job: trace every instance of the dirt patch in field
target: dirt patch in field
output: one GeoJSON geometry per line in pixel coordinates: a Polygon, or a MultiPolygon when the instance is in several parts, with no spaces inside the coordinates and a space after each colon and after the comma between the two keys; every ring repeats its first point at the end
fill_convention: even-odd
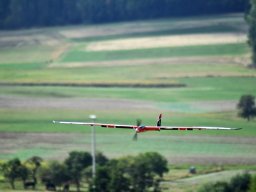
{"type": "Polygon", "coordinates": [[[176,35],[166,36],[152,37],[132,38],[117,40],[102,41],[89,44],[85,49],[87,51],[106,51],[121,50],[144,49],[150,48],[169,47],[191,46],[198,45],[220,44],[237,43],[246,42],[247,38],[246,34],[240,35],[242,34],[226,33],[217,33],[215,34],[204,34],[182,35],[176,35]]]}
{"type": "Polygon", "coordinates": [[[35,29],[21,30],[5,31],[7,32],[0,31],[0,46],[1,48],[12,47],[33,46],[40,45],[53,46],[57,46],[63,43],[64,38],[61,34],[56,31],[45,29],[41,28],[43,29],[35,29]]]}
{"type": "Polygon", "coordinates": [[[151,65],[164,64],[173,65],[180,64],[178,65],[191,64],[205,64],[203,65],[210,64],[231,64],[246,65],[251,62],[250,61],[250,57],[249,55],[246,55],[237,57],[231,56],[215,56],[199,57],[195,56],[191,57],[177,57],[159,58],[143,59],[121,60],[106,61],[84,62],[73,62],[57,63],[53,63],[48,66],[48,67],[53,68],[65,68],[84,67],[105,67],[126,66],[130,66],[147,65],[151,65]]]}
{"type": "Polygon", "coordinates": [[[41,45],[54,46],[59,44],[60,43],[58,39],[52,38],[52,37],[41,34],[37,35],[32,35],[12,36],[8,36],[0,37],[0,46],[3,47],[14,47],[12,46],[18,47],[32,45],[41,45]]]}
{"type": "Polygon", "coordinates": [[[23,108],[27,109],[40,108],[73,109],[94,110],[131,110],[142,109],[146,110],[153,109],[162,109],[170,111],[185,112],[213,112],[228,111],[232,111],[236,109],[237,101],[226,100],[220,101],[206,101],[194,102],[172,103],[161,103],[150,101],[145,101],[122,99],[115,99],[93,98],[83,98],[55,97],[34,97],[12,96],[5,96],[1,95],[0,98],[0,104],[1,108],[23,108]]]}
{"type": "Polygon", "coordinates": [[[228,100],[218,101],[206,101],[194,102],[172,103],[161,103],[150,101],[145,101],[122,99],[115,99],[93,98],[71,98],[63,96],[51,97],[34,97],[12,96],[6,96],[2,95],[0,98],[0,104],[1,108],[22,108],[26,109],[41,108],[71,109],[94,110],[136,110],[140,109],[147,110],[151,109],[152,110],[160,109],[163,110],[190,113],[211,112],[215,112],[232,111],[236,109],[237,101],[228,100]]]}
{"type": "Polygon", "coordinates": [[[123,109],[121,110],[138,109],[153,109],[156,107],[150,102],[140,101],[136,101],[121,99],[108,99],[98,98],[100,99],[94,98],[44,98],[32,97],[30,98],[26,97],[4,96],[0,96],[0,104],[1,108],[60,108],[73,109],[96,110],[118,110],[123,109]]]}
{"type": "Polygon", "coordinates": [[[232,111],[236,110],[237,102],[238,101],[230,101],[232,100],[227,101],[223,100],[225,101],[206,101],[190,102],[191,107],[195,109],[199,109],[203,111],[217,112],[218,111],[232,111]]]}

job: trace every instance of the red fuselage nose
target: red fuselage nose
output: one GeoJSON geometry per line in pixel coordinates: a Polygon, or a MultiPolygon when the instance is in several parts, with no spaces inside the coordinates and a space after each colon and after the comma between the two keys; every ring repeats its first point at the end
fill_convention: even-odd
{"type": "Polygon", "coordinates": [[[160,127],[152,126],[153,127],[147,126],[140,126],[136,128],[136,132],[139,133],[149,131],[160,131],[160,127]]]}

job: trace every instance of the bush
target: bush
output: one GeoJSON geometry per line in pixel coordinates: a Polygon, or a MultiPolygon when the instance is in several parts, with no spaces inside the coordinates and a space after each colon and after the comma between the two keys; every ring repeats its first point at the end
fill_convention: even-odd
{"type": "Polygon", "coordinates": [[[207,184],[201,187],[198,191],[199,192],[246,192],[249,190],[250,180],[251,176],[247,173],[244,174],[235,176],[236,177],[233,177],[229,183],[225,182],[220,182],[207,184]]]}
{"type": "Polygon", "coordinates": [[[251,177],[248,173],[246,173],[242,175],[238,175],[232,178],[229,184],[230,190],[230,191],[235,192],[245,192],[249,190],[250,181],[251,177]]]}
{"type": "Polygon", "coordinates": [[[218,183],[213,183],[207,184],[200,188],[198,192],[230,192],[228,183],[224,182],[216,182],[218,183]]]}

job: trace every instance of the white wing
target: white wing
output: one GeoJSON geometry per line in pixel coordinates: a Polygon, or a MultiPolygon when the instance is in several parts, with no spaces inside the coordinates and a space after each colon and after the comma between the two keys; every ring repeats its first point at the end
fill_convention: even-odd
{"type": "Polygon", "coordinates": [[[75,122],[59,121],[53,121],[53,123],[66,124],[82,125],[94,126],[98,126],[108,128],[118,128],[133,129],[137,127],[138,126],[132,125],[127,125],[111,124],[104,124],[100,123],[86,122],[75,122]]]}
{"type": "Polygon", "coordinates": [[[181,126],[161,126],[160,129],[163,130],[239,130],[242,128],[236,128],[220,127],[215,127],[199,126],[190,126],[192,127],[183,126],[185,127],[181,126]]]}

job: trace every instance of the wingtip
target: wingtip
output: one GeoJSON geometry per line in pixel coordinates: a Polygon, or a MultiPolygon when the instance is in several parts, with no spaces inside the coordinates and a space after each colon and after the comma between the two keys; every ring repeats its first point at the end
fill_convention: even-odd
{"type": "Polygon", "coordinates": [[[230,128],[230,130],[241,130],[243,128],[230,128]]]}

